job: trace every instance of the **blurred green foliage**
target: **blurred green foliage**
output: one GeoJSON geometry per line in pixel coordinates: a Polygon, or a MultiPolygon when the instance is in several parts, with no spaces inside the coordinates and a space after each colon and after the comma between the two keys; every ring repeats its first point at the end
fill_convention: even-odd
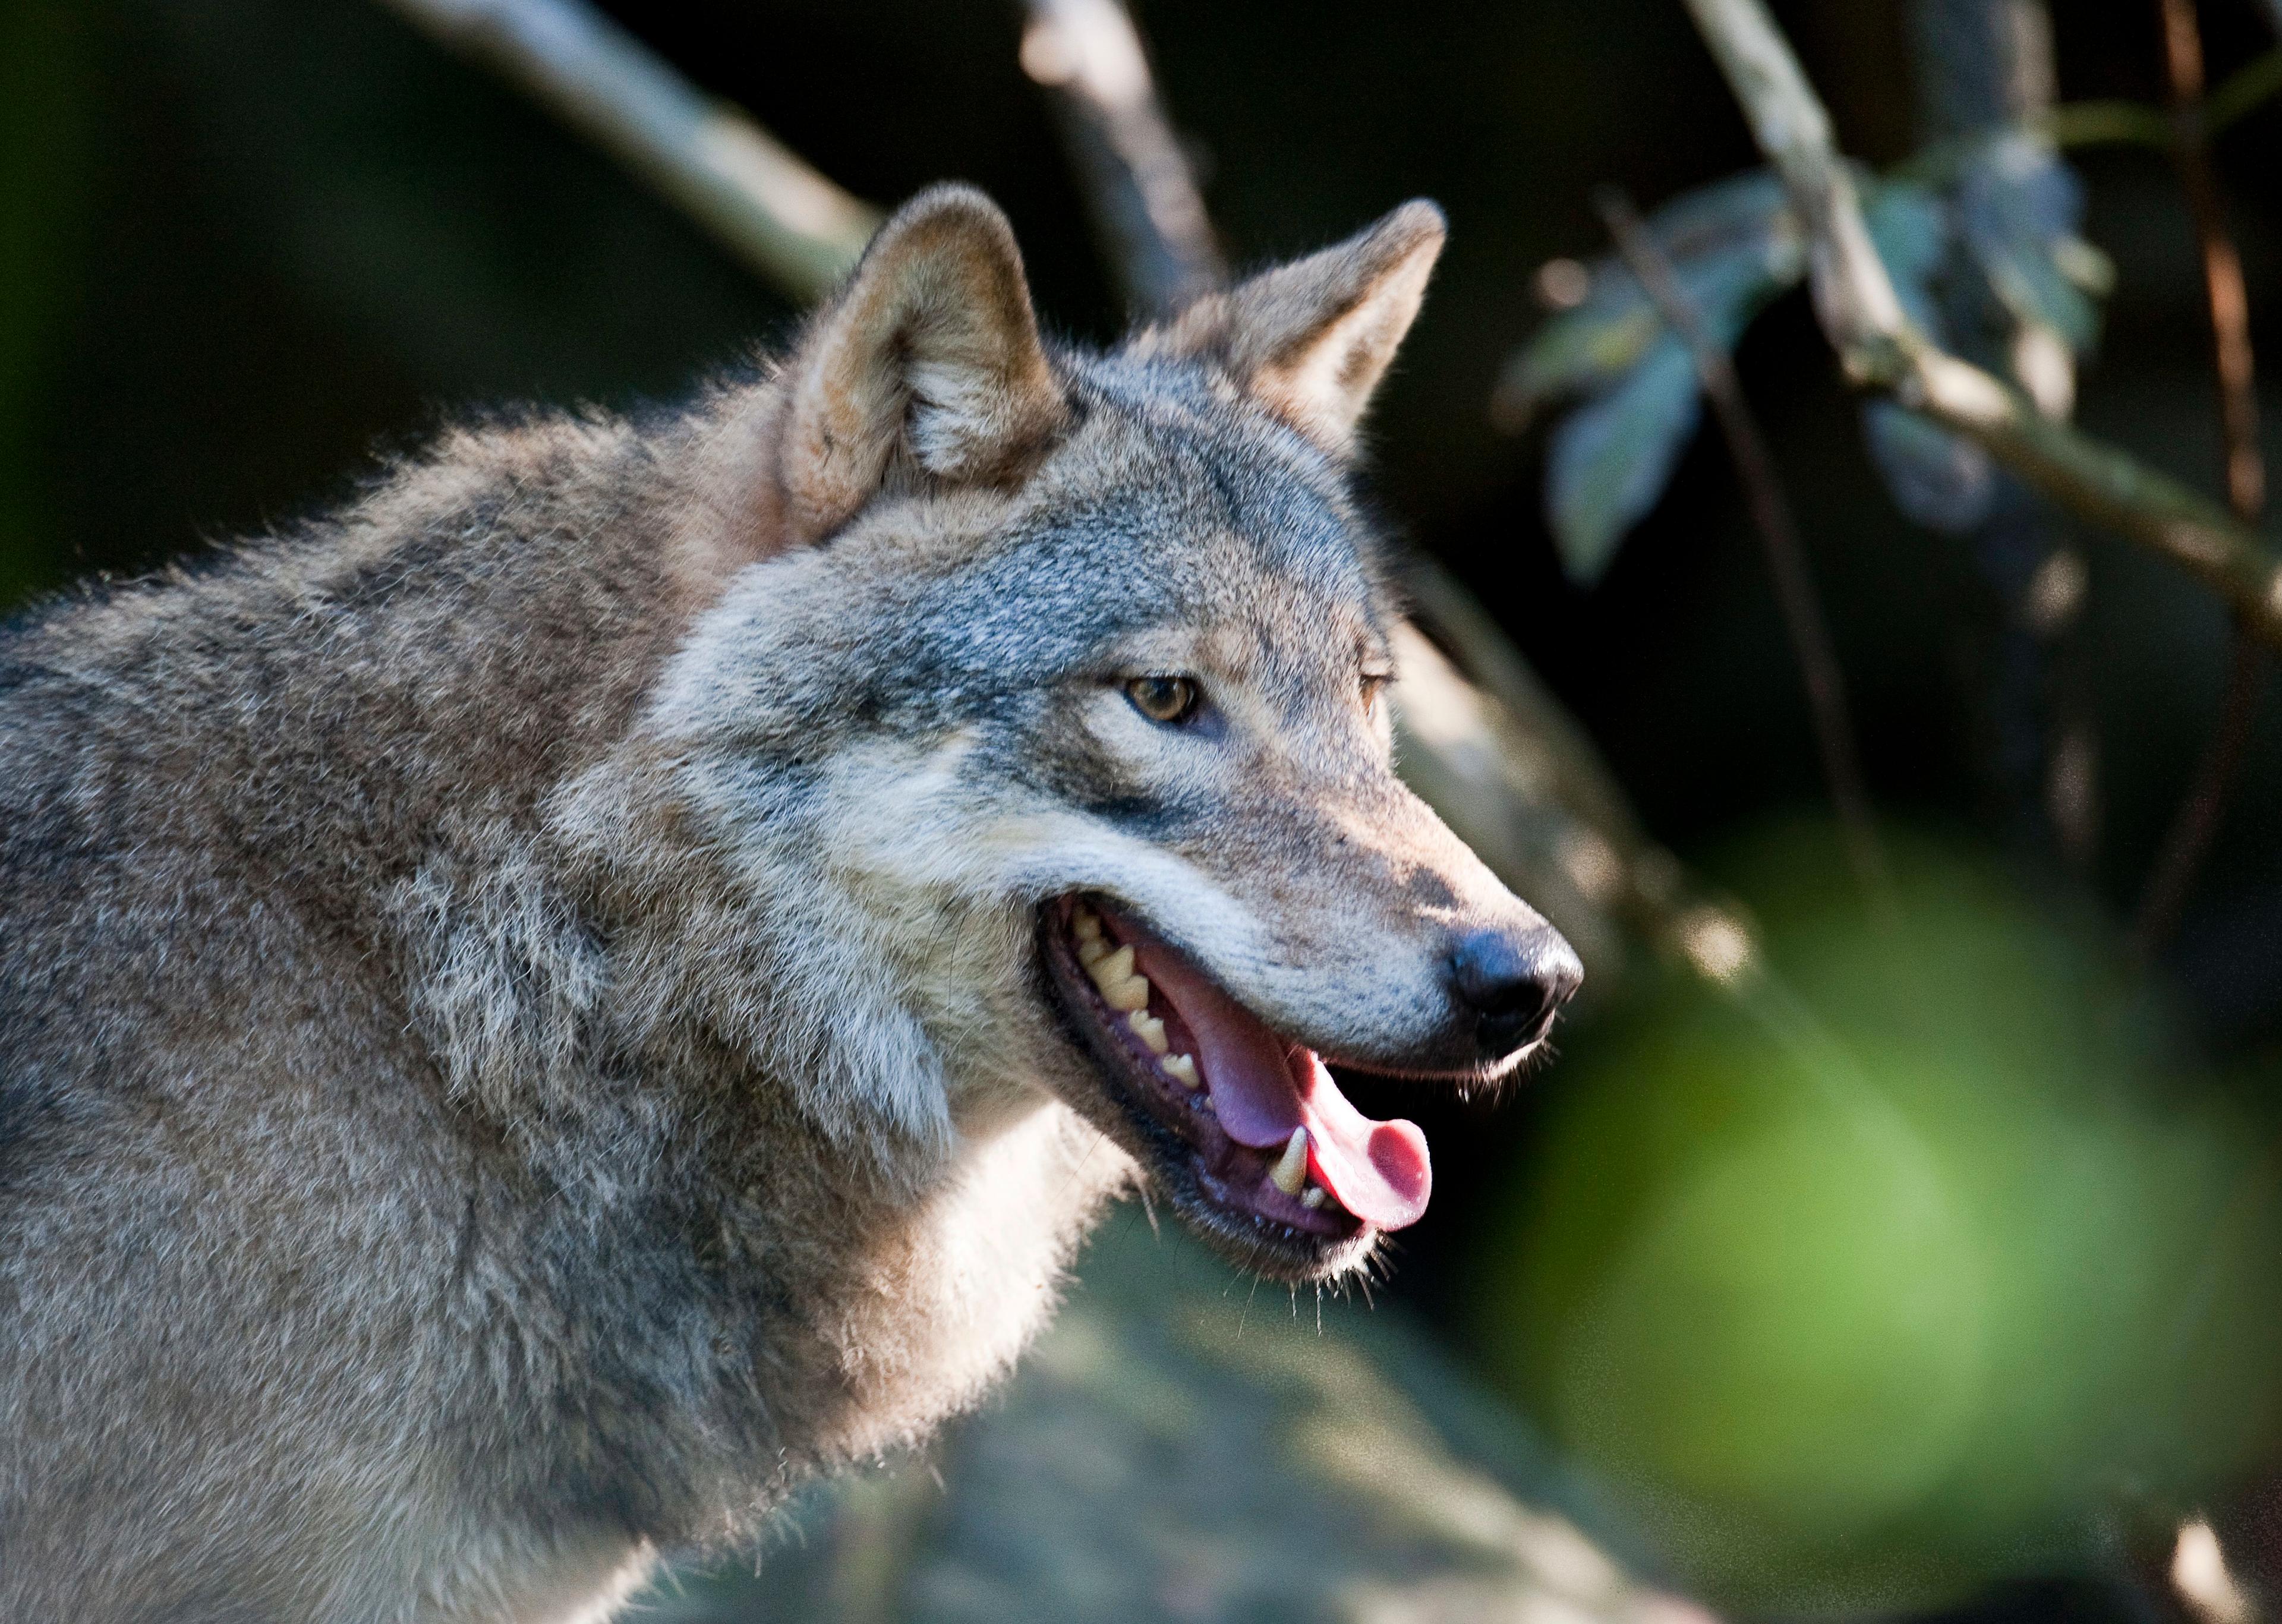
{"type": "Polygon", "coordinates": [[[1868,928],[1830,840],[1791,826],[1754,843],[1735,874],[1762,913],[1776,980],[1737,1000],[1673,983],[1595,1030],[1563,1067],[1544,1158],[1485,1240],[1480,1330],[1492,1366],[1626,1498],[1688,1577],[1731,1605],[1808,1612],[1942,1604],[1993,1575],[2061,1567],[2089,1555],[2107,1507],[2188,1505],[2261,1457],[2278,1432],[2272,1371],[2282,1350],[2282,1196],[2267,1125],[2247,1122],[2169,1061],[2162,1027],[2094,935],[2072,932],[2003,878],[1929,844],[1904,850],[1902,918],[1890,929],[1868,928]]]}

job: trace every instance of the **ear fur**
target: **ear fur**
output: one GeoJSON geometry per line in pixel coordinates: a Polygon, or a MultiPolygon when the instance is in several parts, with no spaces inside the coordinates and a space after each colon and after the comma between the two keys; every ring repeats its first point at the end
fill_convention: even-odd
{"type": "Polygon", "coordinates": [[[942,184],[913,197],[881,228],[837,300],[819,314],[795,356],[780,463],[790,522],[804,538],[822,535],[849,517],[877,491],[899,450],[931,473],[953,481],[1002,479],[1013,476],[1065,425],[1069,412],[1045,359],[1018,247],[1004,214],[972,187],[942,184]]]}
{"type": "Polygon", "coordinates": [[[1446,219],[1436,204],[1415,198],[1344,243],[1256,275],[1232,290],[1191,306],[1158,341],[1178,353],[1215,352],[1232,375],[1269,407],[1336,455],[1349,454],[1367,404],[1420,308],[1425,287],[1448,233],[1446,219]]]}

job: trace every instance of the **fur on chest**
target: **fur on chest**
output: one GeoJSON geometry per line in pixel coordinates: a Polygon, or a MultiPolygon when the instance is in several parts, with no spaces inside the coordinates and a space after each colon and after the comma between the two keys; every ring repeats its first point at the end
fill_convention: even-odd
{"type": "Polygon", "coordinates": [[[867,1459],[920,1441],[943,1419],[973,1405],[1011,1366],[1057,1305],[1068,1267],[1105,1203],[1129,1185],[1135,1170],[1129,1158],[1062,1104],[1043,1100],[1011,1123],[965,1140],[919,1200],[834,1247],[833,1236],[813,1236],[820,1268],[802,1292],[814,1309],[806,1324],[826,1356],[810,1426],[810,1447],[827,1464],[867,1459]]]}

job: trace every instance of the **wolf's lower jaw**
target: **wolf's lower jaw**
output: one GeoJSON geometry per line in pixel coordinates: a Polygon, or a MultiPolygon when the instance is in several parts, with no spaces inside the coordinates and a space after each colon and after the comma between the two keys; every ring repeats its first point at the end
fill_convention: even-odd
{"type": "MultiPolygon", "coordinates": [[[[1063,1010],[1099,1064],[1111,1108],[1131,1131],[1125,1137],[1180,1215],[1240,1263],[1284,1278],[1320,1280],[1356,1266],[1370,1253],[1379,1230],[1409,1222],[1424,1208],[1427,1177],[1423,1140],[1408,1123],[1366,1124],[1378,1146],[1391,1135],[1395,1178],[1407,1187],[1391,1197],[1375,1170],[1350,1174],[1347,1190],[1367,1189],[1378,1224],[1355,1214],[1332,1187],[1339,1147],[1313,1138],[1304,1123],[1262,1146],[1256,1090],[1238,1091],[1231,1076],[1218,1096],[1209,1053],[1217,1046],[1201,1028],[1245,1022],[1285,1066],[1321,1069],[1312,1053],[1272,1033],[1216,991],[1210,998],[1229,1007],[1215,1014],[1195,1006],[1203,1000],[1192,968],[1178,978],[1163,975],[1173,950],[1111,909],[1066,896],[1045,905],[1038,932],[1048,970],[1063,1010]],[[1187,980],[1186,1007],[1170,981],[1187,980]],[[1160,968],[1155,979],[1144,971],[1150,961],[1160,968]]],[[[1326,1074],[1322,1087],[1338,1099],[1326,1074]]]]}

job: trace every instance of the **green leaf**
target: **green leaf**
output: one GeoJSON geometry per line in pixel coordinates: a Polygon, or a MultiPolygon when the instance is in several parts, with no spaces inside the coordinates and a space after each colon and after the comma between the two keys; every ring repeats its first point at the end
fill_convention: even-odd
{"type": "Polygon", "coordinates": [[[1986,143],[1960,175],[1957,207],[1964,244],[2003,308],[2022,325],[2040,325],[2056,331],[2077,354],[2088,353],[2099,336],[2099,309],[2066,268],[2082,253],[2075,238],[2084,211],[2081,183],[2047,144],[2015,133],[1986,143]]]}
{"type": "Polygon", "coordinates": [[[1938,338],[1943,328],[1932,291],[1932,282],[1943,267],[1954,237],[1950,214],[1940,199],[1927,189],[1908,182],[1874,182],[1866,188],[1863,210],[1869,234],[1913,326],[1938,338]]]}
{"type": "Polygon", "coordinates": [[[1995,468],[1984,451],[1890,400],[1875,400],[1865,403],[1862,423],[1870,454],[1898,507],[1913,521],[1941,533],[1962,534],[1978,526],[1990,512],[1998,487],[1995,468]]]}
{"type": "Polygon", "coordinates": [[[1570,416],[1552,437],[1547,481],[1548,513],[1565,571],[1580,583],[1593,583],[1603,573],[1622,539],[1660,498],[1682,448],[1691,438],[1700,417],[1699,386],[1692,359],[1676,337],[1662,337],[1623,382],[1570,416]]]}
{"type": "Polygon", "coordinates": [[[1664,333],[1664,323],[1626,277],[1627,299],[1595,299],[1551,320],[1511,359],[1500,386],[1501,396],[1517,416],[1525,416],[1543,402],[1609,384],[1632,369],[1664,333]]]}
{"type": "MultiPolygon", "coordinates": [[[[1797,283],[1805,270],[1805,246],[1774,175],[1756,170],[1701,188],[1664,206],[1647,226],[1671,262],[1679,283],[1717,343],[1731,348],[1749,322],[1773,299],[1797,283]]],[[[1553,399],[1604,390],[1626,376],[1665,334],[1665,324],[1630,272],[1611,255],[1595,264],[1592,293],[1582,304],[1549,320],[1509,363],[1499,388],[1501,407],[1517,421],[1553,399]]]]}

